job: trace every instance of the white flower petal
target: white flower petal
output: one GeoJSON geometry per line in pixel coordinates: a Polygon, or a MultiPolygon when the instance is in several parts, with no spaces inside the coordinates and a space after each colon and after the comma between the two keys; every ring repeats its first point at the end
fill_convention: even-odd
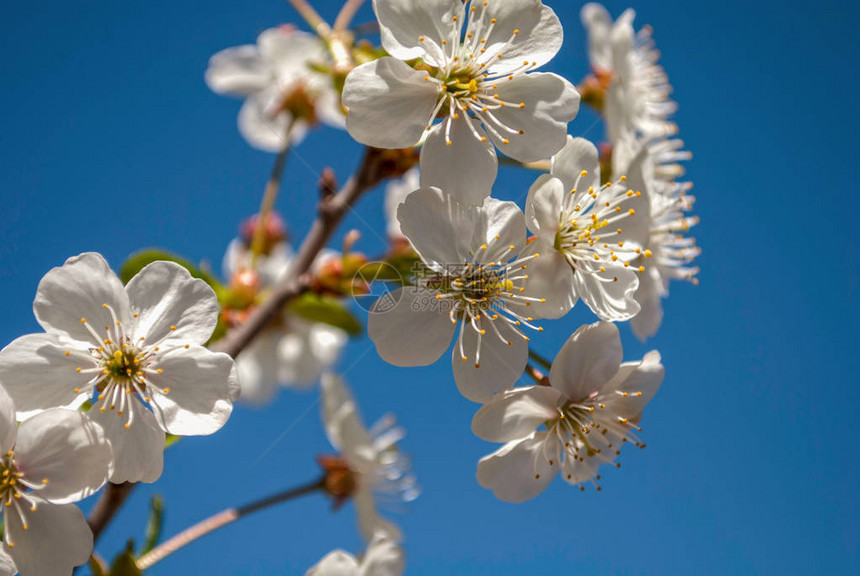
{"type": "Polygon", "coordinates": [[[343,331],[325,324],[308,322],[294,315],[287,315],[287,328],[277,347],[277,367],[278,381],[283,385],[294,387],[306,387],[314,384],[319,380],[321,373],[336,361],[347,338],[343,331]]]}
{"type": "Polygon", "coordinates": [[[258,336],[239,354],[235,361],[239,375],[239,382],[241,390],[240,398],[243,403],[259,406],[269,402],[274,396],[277,389],[278,377],[277,351],[282,335],[279,330],[269,329],[258,336]]]}
{"type": "Polygon", "coordinates": [[[644,408],[657,392],[664,378],[665,370],[661,363],[661,357],[658,351],[651,351],[646,354],[641,362],[622,363],[617,375],[603,389],[608,392],[618,392],[627,393],[627,397],[613,393],[606,402],[612,411],[622,417],[626,417],[633,421],[639,421],[644,408]]]}
{"type": "Polygon", "coordinates": [[[371,540],[374,535],[380,531],[390,535],[390,537],[398,541],[402,540],[402,535],[400,531],[394,524],[380,516],[376,509],[373,495],[369,487],[364,487],[360,485],[353,497],[353,501],[358,517],[359,530],[365,540],[371,540]]]}
{"type": "Polygon", "coordinates": [[[552,387],[558,389],[569,399],[574,402],[584,399],[610,381],[617,372],[623,357],[623,353],[618,329],[613,323],[598,322],[593,324],[581,326],[566,342],[553,362],[549,376],[552,387]]]}
{"type": "Polygon", "coordinates": [[[464,362],[459,345],[455,342],[452,353],[452,364],[455,381],[462,395],[475,402],[486,402],[492,399],[495,394],[511,389],[523,373],[528,359],[528,345],[523,337],[515,333],[508,323],[502,320],[501,316],[494,324],[505,341],[499,338],[486,318],[477,325],[486,331],[481,337],[480,355],[477,354],[478,334],[468,322],[463,329],[463,351],[466,357],[464,362]]]}
{"type": "Polygon", "coordinates": [[[492,198],[487,198],[481,207],[471,208],[468,213],[472,222],[469,230],[472,234],[471,254],[475,254],[475,261],[483,263],[512,261],[526,246],[526,233],[525,216],[516,203],[492,198]]]}
{"type": "Polygon", "coordinates": [[[524,388],[517,388],[498,396],[481,407],[472,419],[472,431],[479,437],[490,442],[505,442],[521,439],[532,434],[535,430],[547,421],[558,417],[557,407],[563,398],[562,394],[554,388],[546,386],[532,386],[524,388]]]}
{"type": "Polygon", "coordinates": [[[294,120],[288,112],[278,109],[276,99],[279,93],[274,90],[267,90],[251,96],[245,101],[240,110],[237,123],[240,134],[253,147],[263,151],[274,153],[280,152],[289,144],[294,146],[299,144],[305,137],[307,130],[307,122],[303,120],[294,120]],[[289,130],[289,138],[286,138],[287,130],[291,123],[295,124],[289,130]]]}
{"type": "Polygon", "coordinates": [[[648,338],[656,334],[662,322],[663,314],[661,297],[662,287],[662,280],[657,266],[646,266],[646,272],[639,276],[639,286],[634,297],[640,306],[640,310],[630,321],[630,325],[634,333],[640,341],[644,341],[648,338]]]}
{"type": "Polygon", "coordinates": [[[571,310],[578,300],[574,280],[574,273],[564,256],[550,245],[546,244],[541,240],[535,240],[529,245],[525,254],[538,254],[538,257],[528,262],[526,271],[529,276],[524,286],[529,296],[540,299],[545,299],[545,302],[533,302],[528,309],[528,314],[536,318],[556,319],[561,317],[571,310]]]}
{"type": "Polygon", "coordinates": [[[87,318],[90,324],[100,333],[103,326],[113,324],[109,312],[102,307],[106,303],[113,307],[120,321],[125,321],[129,317],[127,296],[121,282],[102,256],[96,253],[84,253],[68,259],[61,267],[52,268],[40,281],[33,307],[37,321],[46,331],[64,334],[73,339],[91,344],[94,339],[82,324],[82,318],[87,318]]]}
{"type": "Polygon", "coordinates": [[[353,556],[341,550],[335,550],[324,557],[321,561],[306,572],[305,576],[358,576],[359,572],[358,562],[353,556]]]}
{"type": "Polygon", "coordinates": [[[82,412],[62,409],[51,409],[35,416],[21,424],[15,449],[15,457],[19,470],[28,481],[36,483],[45,482],[37,492],[40,497],[55,503],[68,503],[78,501],[96,492],[106,482],[112,461],[112,449],[105,436],[105,431],[82,412]]]}
{"type": "Polygon", "coordinates": [[[538,0],[509,0],[504,2],[490,2],[486,9],[488,19],[495,16],[496,22],[485,44],[486,54],[493,54],[491,64],[488,70],[491,75],[503,75],[521,68],[525,60],[535,69],[548,62],[557,54],[563,43],[563,29],[558,18],[552,9],[544,5],[538,0]],[[513,30],[519,30],[516,35],[513,30]]]}
{"type": "Polygon", "coordinates": [[[478,121],[460,116],[459,120],[452,120],[449,136],[451,144],[447,146],[446,133],[446,122],[439,123],[431,130],[421,150],[420,161],[421,168],[420,175],[422,187],[434,186],[453,196],[464,206],[480,206],[486,197],[490,195],[498,170],[498,163],[495,149],[486,137],[478,121]],[[474,136],[473,130],[481,136],[484,141],[474,136]],[[474,130],[469,128],[467,122],[472,124],[474,130]]]}
{"type": "Polygon", "coordinates": [[[589,262],[588,266],[574,275],[575,290],[578,295],[599,318],[608,322],[625,321],[635,316],[639,312],[640,307],[634,296],[639,284],[638,274],[631,269],[618,266],[606,268],[607,272],[599,272],[597,266],[589,262]]]}
{"type": "Polygon", "coordinates": [[[181,341],[181,344],[204,344],[210,337],[217,323],[219,311],[219,304],[213,289],[200,279],[192,277],[188,270],[174,262],[158,261],[148,265],[133,277],[126,288],[132,310],[139,314],[135,334],[146,337],[146,342],[153,344],[159,342],[165,345],[172,340],[181,341]]]}
{"type": "Polygon", "coordinates": [[[583,138],[576,138],[568,137],[566,145],[551,160],[551,174],[562,181],[565,189],[569,192],[579,180],[578,191],[587,191],[589,187],[594,187],[596,191],[601,186],[600,176],[599,152],[594,144],[583,138]],[[586,176],[581,176],[581,171],[587,171],[586,176]]]}
{"type": "MultiPolygon", "coordinates": [[[[579,485],[589,481],[596,476],[601,461],[586,455],[582,461],[566,456],[562,465],[561,475],[566,482],[572,485],[579,485]]],[[[581,449],[580,453],[586,452],[581,449]]]]}
{"type": "Polygon", "coordinates": [[[69,576],[74,568],[87,562],[93,549],[93,539],[92,534],[84,516],[76,506],[71,504],[52,504],[34,497],[37,507],[35,512],[27,511],[27,530],[24,530],[22,521],[18,513],[8,510],[4,513],[5,527],[8,532],[5,538],[4,550],[12,557],[19,571],[20,576],[69,576]],[[14,543],[14,548],[7,545],[10,541],[14,543]]]}
{"type": "Polygon", "coordinates": [[[400,288],[381,298],[375,303],[368,317],[368,335],[374,343],[379,354],[386,362],[398,366],[424,366],[434,363],[448,347],[454,334],[455,326],[450,322],[447,309],[442,308],[434,293],[417,287],[400,288]],[[394,303],[393,307],[387,308],[390,303],[394,303]]]}
{"type": "Polygon", "coordinates": [[[347,118],[347,130],[354,139],[364,144],[380,148],[405,148],[413,146],[418,142],[426,128],[437,101],[438,89],[436,84],[425,80],[426,72],[414,69],[396,58],[384,57],[357,67],[349,73],[345,82],[342,99],[343,103],[349,110],[347,118]]]}
{"type": "Polygon", "coordinates": [[[0,576],[15,576],[18,572],[18,570],[14,563],[13,559],[9,555],[4,549],[0,548],[0,576]]]}
{"type": "Polygon", "coordinates": [[[478,212],[474,210],[465,210],[453,196],[435,188],[420,188],[410,194],[397,210],[398,218],[402,232],[410,241],[413,247],[425,263],[442,271],[448,266],[462,264],[469,258],[474,231],[473,224],[478,212]]]}
{"type": "Polygon", "coordinates": [[[373,6],[379,22],[382,44],[387,53],[401,60],[411,60],[420,57],[433,66],[440,66],[443,62],[440,49],[441,39],[450,39],[452,23],[455,16],[462,24],[465,14],[464,3],[447,0],[423,0],[419,2],[412,0],[374,0],[373,6]],[[431,42],[421,42],[422,37],[431,42]]]}
{"type": "Polygon", "coordinates": [[[92,378],[94,374],[78,373],[77,368],[93,368],[93,360],[86,351],[76,347],[81,343],[67,341],[52,333],[41,333],[22,336],[12,342],[0,352],[0,381],[14,402],[19,419],[24,420],[49,408],[60,407],[76,409],[88,399],[89,393],[74,392],[76,388],[80,389],[92,378]]]}
{"type": "Polygon", "coordinates": [[[332,127],[344,130],[346,129],[346,118],[345,111],[342,105],[340,93],[330,89],[320,91],[317,95],[315,103],[315,112],[320,121],[332,127]]]}
{"type": "Polygon", "coordinates": [[[402,548],[394,541],[390,535],[381,532],[374,535],[360,564],[359,571],[359,576],[400,576],[405,570],[405,560],[402,548]]]}
{"type": "Polygon", "coordinates": [[[152,413],[137,400],[133,400],[128,409],[133,411],[132,421],[128,429],[124,426],[128,421],[128,415],[117,416],[116,411],[107,410],[103,412],[98,408],[91,409],[89,416],[104,429],[105,435],[112,445],[114,458],[113,469],[110,474],[110,481],[114,483],[131,482],[154,482],[161,476],[163,469],[163,456],[165,441],[165,433],[159,426],[152,413]]]}
{"type": "Polygon", "coordinates": [[[228,382],[233,366],[233,360],[228,355],[214,352],[199,346],[192,346],[188,348],[176,348],[160,354],[154,367],[162,369],[161,374],[150,374],[149,383],[155,388],[152,398],[153,413],[160,426],[167,432],[178,435],[206,435],[214,433],[226,423],[232,411],[228,382]]]}
{"type": "Polygon", "coordinates": [[[493,114],[499,122],[515,132],[510,132],[501,127],[488,131],[499,149],[508,156],[522,162],[530,162],[549,158],[563,148],[567,140],[567,123],[576,117],[579,107],[580,97],[574,86],[562,77],[549,73],[530,73],[499,84],[496,91],[500,99],[509,104],[494,110],[493,114]],[[521,130],[523,134],[515,133],[521,130]]]}
{"type": "Polygon", "coordinates": [[[321,379],[322,399],[322,414],[327,436],[333,447],[340,452],[348,461],[355,462],[362,468],[374,460],[373,440],[362,422],[358,413],[358,409],[350,391],[341,378],[331,373],[324,373],[321,379]]]}
{"type": "Polygon", "coordinates": [[[393,180],[386,186],[385,205],[385,210],[388,236],[392,238],[398,238],[403,236],[397,216],[399,206],[404,202],[409,194],[420,188],[419,173],[418,167],[413,167],[399,179],[393,180]]]}
{"type": "Polygon", "coordinates": [[[15,407],[13,402],[3,387],[0,385],[0,452],[5,453],[12,449],[15,445],[17,434],[17,425],[15,407]]]}
{"type": "Polygon", "coordinates": [[[276,74],[282,84],[290,81],[304,78],[312,75],[309,63],[325,63],[329,59],[328,54],[320,38],[316,35],[286,26],[265,29],[257,38],[260,55],[276,74]]]}
{"type": "Polygon", "coordinates": [[[216,93],[243,97],[264,89],[272,80],[272,74],[270,69],[262,59],[256,46],[250,45],[243,45],[222,50],[211,57],[204,78],[208,87],[216,93]]]}
{"type": "Polygon", "coordinates": [[[525,218],[530,231],[535,234],[547,245],[552,248],[555,242],[557,234],[560,228],[560,216],[563,210],[565,194],[570,194],[570,188],[566,190],[563,182],[549,174],[542,174],[533,184],[530,188],[526,202],[525,218]]]}
{"type": "Polygon", "coordinates": [[[478,483],[485,488],[492,489],[495,497],[507,502],[520,503],[539,495],[550,483],[558,471],[558,464],[551,467],[541,453],[544,449],[544,442],[558,442],[555,438],[547,438],[547,431],[537,432],[522,440],[507,443],[495,452],[481,459],[478,464],[477,475],[478,483]]]}
{"type": "Polygon", "coordinates": [[[605,7],[598,3],[591,2],[584,5],[581,10],[581,20],[588,33],[588,54],[592,68],[607,70],[612,70],[612,56],[609,38],[612,23],[612,19],[605,7]]]}

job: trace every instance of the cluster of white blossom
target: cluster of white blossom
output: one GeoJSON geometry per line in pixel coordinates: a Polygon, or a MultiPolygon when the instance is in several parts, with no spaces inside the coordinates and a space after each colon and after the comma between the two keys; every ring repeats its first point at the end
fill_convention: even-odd
{"type": "Polygon", "coordinates": [[[228,421],[238,390],[233,359],[204,347],[217,324],[219,307],[215,294],[208,285],[174,262],[155,262],[145,267],[125,287],[99,254],[87,253],[71,258],[47,274],[39,284],[33,307],[36,319],[46,332],[21,336],[0,351],[0,384],[5,391],[0,397],[5,455],[2,464],[3,547],[22,576],[62,575],[88,560],[93,545],[89,527],[76,507],[68,505],[98,490],[106,482],[153,482],[161,476],[166,433],[181,436],[213,434],[228,421]],[[23,421],[16,437],[15,420],[23,421]]]}
{"type": "Polygon", "coordinates": [[[278,387],[307,388],[320,381],[323,428],[337,454],[317,456],[324,474],[319,486],[339,505],[351,499],[368,549],[360,559],[338,549],[323,558],[307,575],[397,576],[405,570],[401,531],[377,511],[387,503],[411,502],[419,493],[409,458],[396,445],[406,434],[389,415],[367,430],[354,399],[335,366],[349,334],[345,300],[370,288],[357,269],[380,264],[408,272],[397,289],[371,306],[366,330],[382,359],[397,366],[414,367],[434,364],[450,346],[453,378],[462,395],[480,405],[471,424],[478,438],[503,445],[479,461],[476,480],[503,501],[521,502],[539,495],[558,473],[571,485],[598,484],[601,464],[617,465],[622,444],[642,447],[640,418],[665,376],[658,351],[637,361],[625,362],[617,323],[627,321],[642,341],[658,332],[670,279],[696,280],[698,247],[686,233],[697,221],[680,162],[689,158],[670,118],[676,107],[648,27],[635,33],[631,9],[614,21],[600,4],[583,6],[592,72],[578,88],[557,74],[536,71],[560,51],[564,33],[555,12],[538,0],[374,0],[382,49],[353,44],[348,74],[337,60],[335,40],[283,26],[264,31],[255,45],[230,48],[213,56],[204,79],[214,92],[244,97],[238,129],[251,146],[283,155],[320,121],[344,129],[362,145],[400,153],[385,202],[391,249],[378,264],[349,250],[358,237],[348,235],[342,251],[318,250],[299,301],[275,311],[234,358],[206,346],[247,321],[278,287],[295,279],[294,260],[284,225],[267,205],[230,245],[223,261],[224,285],[185,264],[155,258],[124,284],[98,253],[82,253],[45,274],[32,307],[43,333],[22,336],[0,350],[0,508],[3,518],[0,576],[64,576],[89,560],[94,546],[90,527],[74,503],[96,492],[106,483],[155,482],[162,474],[166,436],[209,435],[225,425],[238,398],[258,406],[271,400],[278,387]],[[598,321],[575,330],[551,363],[537,352],[543,321],[564,317],[581,299],[598,321]],[[499,152],[521,167],[549,166],[529,188],[524,206],[492,197],[499,173],[499,152]],[[599,147],[567,133],[579,110],[581,94],[605,119],[607,141],[599,147]]]}
{"type": "Polygon", "coordinates": [[[411,3],[375,0],[385,51],[410,65],[388,58],[362,65],[347,78],[344,94],[349,132],[356,140],[378,146],[402,146],[420,139],[421,118],[428,118],[420,162],[420,184],[413,173],[389,187],[387,199],[391,235],[406,237],[425,267],[391,297],[372,310],[367,329],[382,359],[401,367],[434,364],[453,340],[452,365],[455,383],[464,396],[483,405],[473,420],[473,432],[483,439],[506,444],[479,462],[477,480],[502,500],[520,502],[538,495],[558,472],[571,484],[597,483],[600,463],[614,464],[623,443],[644,446],[636,435],[642,411],[663,380],[663,368],[656,350],[638,362],[622,363],[621,340],[614,322],[628,321],[641,340],[656,333],[662,319],[661,303],[671,278],[694,279],[697,269],[689,264],[699,253],[693,239],[681,235],[697,220],[684,214],[693,205],[689,184],[675,181],[684,172],[677,162],[688,158],[669,118],[675,106],[648,29],[634,34],[630,9],[614,24],[603,6],[588,3],[582,10],[593,73],[580,88],[605,119],[608,142],[600,148],[584,139],[566,136],[567,124],[576,115],[580,96],[565,79],[531,71],[549,60],[561,46],[562,32],[554,13],[538,0],[411,3]],[[528,364],[539,320],[563,317],[581,299],[601,322],[578,329],[565,344],[545,376],[528,364]],[[503,153],[520,162],[552,157],[549,170],[530,187],[524,208],[489,196],[497,174],[497,158],[481,127],[503,153]],[[533,386],[516,386],[525,373],[539,382],[533,386]],[[385,97],[387,106],[371,110],[371,103],[385,97]]]}

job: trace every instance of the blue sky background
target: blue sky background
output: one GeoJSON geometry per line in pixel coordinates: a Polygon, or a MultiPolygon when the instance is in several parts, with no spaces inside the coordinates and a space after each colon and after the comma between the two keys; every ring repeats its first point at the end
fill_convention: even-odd
{"type": "MultiPolygon", "coordinates": [[[[674,285],[659,336],[641,346],[623,326],[626,359],[635,359],[654,347],[663,354],[668,376],[643,421],[647,450],[622,453],[620,470],[605,470],[602,492],[572,490],[558,479],[541,497],[520,506],[501,503],[474,481],[476,461],[495,447],[470,434],[473,405],[456,393],[447,359],[428,369],[400,369],[381,362],[368,339],[353,340],[340,364],[369,421],[393,411],[410,433],[404,443],[424,490],[407,514],[393,516],[407,535],[408,574],[543,574],[556,572],[623,575],[836,574],[860,573],[860,465],[857,450],[859,382],[855,366],[858,283],[856,239],[857,179],[858,4],[845,2],[671,2],[639,2],[637,24],[651,24],[680,106],[676,119],[694,159],[688,166],[703,222],[695,233],[704,250],[700,286],[674,285]]],[[[260,30],[298,18],[283,1],[74,2],[7,3],[0,9],[4,60],[0,77],[0,345],[37,328],[30,308],[38,281],[47,270],[81,251],[99,250],[116,268],[132,250],[159,245],[216,267],[241,218],[254,212],[273,158],[246,145],[235,128],[239,103],[210,93],[202,80],[208,56],[223,48],[254,41],[260,30]]],[[[185,440],[169,451],[162,480],[138,490],[98,546],[110,558],[130,536],[141,539],[148,497],[157,492],[167,500],[167,536],[218,510],[316,477],[315,454],[329,452],[320,424],[315,393],[283,393],[267,410],[240,409],[216,436],[185,440]]],[[[150,574],[301,574],[332,548],[361,549],[351,505],[334,514],[320,495],[257,514],[198,542],[152,569],[150,574]]],[[[358,148],[344,132],[314,132],[293,154],[279,203],[296,238],[302,237],[313,218],[318,170],[331,164],[343,182],[357,162],[358,148]]],[[[566,28],[564,48],[549,68],[577,82],[588,69],[578,3],[557,0],[553,5],[566,28]]],[[[366,195],[346,225],[363,231],[360,248],[373,255],[385,246],[363,221],[382,231],[381,190],[366,195]]],[[[575,328],[594,319],[583,305],[532,342],[550,357],[575,328]]],[[[502,174],[497,196],[521,200],[534,174],[507,168],[502,174]]],[[[570,133],[600,139],[603,128],[585,111],[570,126],[570,133]]],[[[318,1],[323,16],[334,18],[337,2],[318,1]]],[[[628,4],[609,2],[615,16],[628,4]]]]}

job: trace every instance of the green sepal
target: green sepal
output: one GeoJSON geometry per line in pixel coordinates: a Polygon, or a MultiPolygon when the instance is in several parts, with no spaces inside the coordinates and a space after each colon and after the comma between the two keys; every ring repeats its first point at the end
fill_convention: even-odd
{"type": "Polygon", "coordinates": [[[288,304],[287,311],[296,314],[309,321],[323,323],[343,330],[348,334],[352,336],[360,335],[363,331],[362,325],[337,299],[318,295],[314,293],[305,293],[288,304]]]}
{"type": "Polygon", "coordinates": [[[143,576],[143,573],[137,566],[134,555],[134,540],[129,540],[127,544],[126,549],[115,558],[110,569],[110,576],[143,576]]]}
{"type": "Polygon", "coordinates": [[[160,539],[163,524],[164,514],[164,503],[162,498],[156,495],[151,498],[150,503],[150,511],[145,531],[145,539],[144,544],[140,552],[140,555],[148,554],[158,543],[160,539]]]}

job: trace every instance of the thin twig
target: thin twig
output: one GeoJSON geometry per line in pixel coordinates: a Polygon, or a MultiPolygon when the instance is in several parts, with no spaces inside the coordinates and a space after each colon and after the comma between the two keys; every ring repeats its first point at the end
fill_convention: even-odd
{"type": "Polygon", "coordinates": [[[270,496],[238,508],[229,508],[199,522],[166,541],[138,559],[136,563],[139,569],[146,570],[176,551],[204,536],[243,517],[276,504],[320,490],[325,487],[325,477],[310,483],[270,496]]]}
{"type": "Polygon", "coordinates": [[[89,519],[89,524],[92,531],[94,541],[98,539],[115,514],[124,503],[136,484],[125,482],[127,483],[117,484],[111,483],[107,484],[99,499],[91,512],[89,519]]]}
{"type": "Polygon", "coordinates": [[[291,147],[289,140],[294,122],[290,122],[284,134],[284,147],[277,155],[268,181],[266,185],[252,238],[251,247],[253,265],[255,265],[259,255],[263,252],[269,215],[272,211],[279,192],[281,180],[291,147]]]}
{"type": "Polygon", "coordinates": [[[287,0],[293,7],[314,30],[322,38],[327,40],[331,32],[331,28],[309,3],[305,0],[287,0]]]}
{"type": "Polygon", "coordinates": [[[358,10],[364,2],[364,0],[346,0],[334,22],[333,29],[335,31],[340,31],[347,30],[358,10]]]}

